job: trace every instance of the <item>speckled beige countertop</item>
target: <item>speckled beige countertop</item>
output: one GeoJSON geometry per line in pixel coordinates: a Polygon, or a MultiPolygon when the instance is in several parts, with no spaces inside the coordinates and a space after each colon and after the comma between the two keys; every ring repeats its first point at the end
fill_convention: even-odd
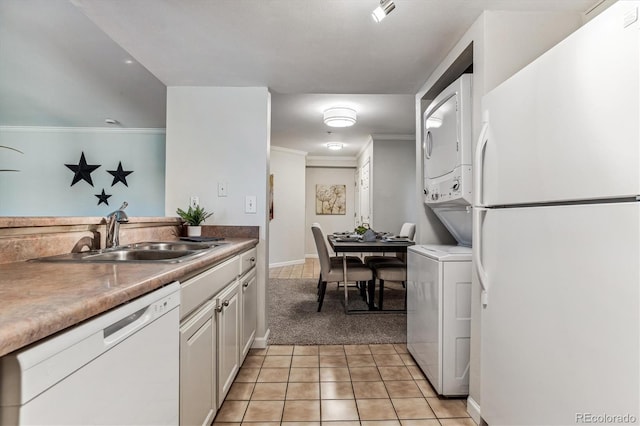
{"type": "Polygon", "coordinates": [[[182,280],[231,256],[257,245],[258,240],[253,238],[226,238],[226,244],[199,258],[181,263],[163,264],[130,263],[124,264],[21,262],[0,264],[0,356],[4,355],[94,316],[176,280],[182,280]]]}

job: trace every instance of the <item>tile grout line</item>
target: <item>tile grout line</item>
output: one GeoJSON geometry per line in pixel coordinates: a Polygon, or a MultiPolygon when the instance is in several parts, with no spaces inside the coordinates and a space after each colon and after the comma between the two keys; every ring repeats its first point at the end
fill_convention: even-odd
{"type": "MultiPolygon", "coordinates": [[[[318,375],[318,381],[308,383],[315,383],[317,392],[319,392],[317,400],[319,405],[319,421],[322,422],[322,385],[323,383],[320,374],[322,367],[320,360],[321,355],[330,356],[341,356],[345,359],[347,368],[348,376],[358,419],[357,421],[362,422],[360,408],[357,403],[358,399],[356,395],[353,378],[351,374],[351,369],[357,366],[351,366],[349,362],[349,355],[370,355],[382,382],[388,397],[383,398],[390,401],[396,417],[396,421],[400,422],[403,420],[437,420],[438,424],[442,425],[442,419],[466,419],[470,416],[463,416],[439,417],[429,402],[429,397],[426,396],[417,382],[425,380],[424,374],[417,378],[409,369],[414,364],[408,365],[406,360],[400,356],[408,352],[398,352],[398,348],[394,345],[393,346],[393,355],[397,355],[402,359],[403,365],[390,367],[402,367],[409,372],[410,379],[406,380],[414,384],[419,391],[422,399],[424,399],[431,411],[434,417],[420,417],[420,419],[400,419],[397,409],[393,403],[393,399],[389,393],[388,388],[388,381],[395,381],[391,378],[385,381],[379,368],[386,366],[380,364],[385,362],[376,359],[374,355],[392,355],[392,354],[376,353],[371,352],[371,344],[367,345],[369,354],[354,353],[348,354],[345,345],[339,345],[342,350],[338,353],[332,349],[326,353],[321,353],[321,347],[324,345],[312,345],[318,350],[314,356],[317,362],[316,370],[318,375]]],[[[304,345],[292,345],[292,349],[289,355],[290,361],[287,371],[288,373],[285,388],[282,410],[280,414],[280,423],[284,422],[285,407],[288,401],[287,394],[290,389],[291,379],[291,375],[293,368],[298,368],[293,366],[294,355],[296,346],[306,346],[304,345]]],[[[247,414],[249,404],[253,401],[258,383],[258,378],[265,368],[270,368],[265,366],[268,356],[268,351],[262,356],[263,360],[259,367],[257,377],[242,416],[242,422],[247,414]]],[[[300,400],[311,401],[315,401],[314,397],[309,399],[305,398],[300,400]]],[[[439,397],[431,395],[432,398],[439,399],[439,397]]],[[[298,356],[307,356],[304,353],[298,356]]],[[[276,356],[281,354],[274,354],[270,356],[276,356]]],[[[411,398],[409,396],[400,398],[411,398]]],[[[336,367],[326,367],[329,368],[338,368],[336,367]]],[[[340,398],[332,398],[339,400],[340,398]]]]}

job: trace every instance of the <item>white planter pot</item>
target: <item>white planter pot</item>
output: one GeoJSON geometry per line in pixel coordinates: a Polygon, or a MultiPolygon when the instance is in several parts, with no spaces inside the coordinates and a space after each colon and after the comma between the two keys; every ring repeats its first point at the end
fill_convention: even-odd
{"type": "Polygon", "coordinates": [[[200,226],[187,226],[187,236],[192,237],[201,236],[201,231],[202,227],[200,226]]]}

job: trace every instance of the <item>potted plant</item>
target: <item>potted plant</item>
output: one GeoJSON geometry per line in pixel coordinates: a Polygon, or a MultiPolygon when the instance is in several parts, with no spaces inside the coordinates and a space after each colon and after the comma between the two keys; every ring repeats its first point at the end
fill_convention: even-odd
{"type": "Polygon", "coordinates": [[[201,223],[214,214],[206,211],[203,207],[199,206],[194,207],[190,205],[187,211],[185,211],[179,207],[176,212],[180,217],[187,225],[187,236],[201,236],[201,223]]]}

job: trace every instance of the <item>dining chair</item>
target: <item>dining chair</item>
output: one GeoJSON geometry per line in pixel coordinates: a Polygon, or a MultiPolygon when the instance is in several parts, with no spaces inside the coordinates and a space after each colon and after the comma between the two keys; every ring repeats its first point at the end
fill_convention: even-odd
{"type": "MultiPolygon", "coordinates": [[[[379,310],[383,310],[384,302],[384,289],[385,281],[401,282],[403,287],[406,289],[407,269],[406,264],[388,263],[378,263],[373,268],[375,275],[374,279],[377,279],[379,284],[378,307],[379,310]]],[[[407,301],[407,294],[405,289],[404,297],[404,309],[399,311],[406,311],[407,301]]]]}
{"type": "MultiPolygon", "coordinates": [[[[347,256],[347,262],[356,263],[363,263],[361,258],[357,256],[347,256]]],[[[314,223],[310,226],[319,228],[323,236],[323,241],[325,241],[325,246],[326,244],[326,240],[324,240],[325,237],[321,227],[319,223],[314,223]]],[[[330,256],[331,261],[339,261],[341,264],[343,257],[341,256],[330,256]]]]}
{"type": "MultiPolygon", "coordinates": [[[[363,263],[361,258],[357,256],[347,256],[347,262],[353,264],[361,264],[363,263]]],[[[330,261],[342,265],[343,257],[341,256],[330,256],[330,261]]],[[[319,223],[313,223],[311,227],[316,227],[320,229],[323,237],[323,242],[325,237],[321,227],[319,223]]],[[[318,295],[321,283],[320,276],[319,275],[318,286],[317,284],[318,291],[318,295]]],[[[341,286],[338,284],[338,288],[341,286]]]]}
{"type": "MultiPolygon", "coordinates": [[[[318,302],[318,312],[322,311],[321,310],[328,282],[335,282],[340,283],[345,280],[344,271],[344,266],[342,261],[342,257],[334,257],[334,259],[339,259],[339,262],[330,257],[323,233],[319,226],[312,226],[312,230],[320,263],[320,272],[318,302]]],[[[374,280],[373,270],[361,262],[351,262],[347,261],[346,268],[346,281],[351,282],[356,282],[367,283],[367,294],[370,301],[374,296],[373,278],[374,280]]]]}
{"type": "MultiPolygon", "coordinates": [[[[365,256],[364,261],[365,264],[372,268],[377,264],[383,263],[402,264],[406,264],[403,258],[398,256],[397,252],[395,256],[383,256],[378,255],[374,256],[365,256]]],[[[416,225],[415,227],[415,223],[404,223],[401,228],[400,233],[397,235],[400,237],[406,237],[410,240],[414,240],[416,225]]]]}

